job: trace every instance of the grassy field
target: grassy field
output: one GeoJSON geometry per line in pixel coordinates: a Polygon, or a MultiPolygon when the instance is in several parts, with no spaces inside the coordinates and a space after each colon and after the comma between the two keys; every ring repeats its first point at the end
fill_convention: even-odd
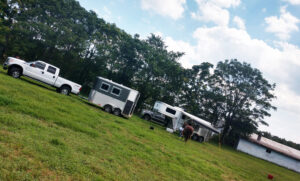
{"type": "Polygon", "coordinates": [[[64,96],[56,93],[54,89],[26,78],[16,79],[6,75],[0,66],[0,180],[138,180],[244,180],[267,180],[267,174],[271,173],[276,179],[285,181],[300,180],[300,174],[225,147],[220,148],[212,143],[198,143],[191,141],[186,144],[175,135],[167,133],[163,128],[145,121],[136,116],[126,119],[108,114],[75,96],[64,96]],[[154,130],[149,129],[150,124],[154,126],[154,130]]]}

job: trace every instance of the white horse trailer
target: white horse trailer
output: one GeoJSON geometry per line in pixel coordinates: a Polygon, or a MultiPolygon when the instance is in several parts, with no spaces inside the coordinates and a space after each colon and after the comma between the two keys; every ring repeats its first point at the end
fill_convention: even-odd
{"type": "Polygon", "coordinates": [[[194,132],[192,136],[192,140],[193,139],[200,142],[207,141],[214,134],[219,134],[220,132],[219,130],[214,127],[208,122],[204,120],[186,112],[181,108],[172,106],[160,101],[156,101],[153,108],[154,116],[156,111],[157,112],[167,117],[171,118],[172,121],[168,122],[167,127],[167,128],[172,129],[175,131],[179,130],[179,128],[185,123],[183,122],[188,122],[192,123],[194,128],[194,132]]]}
{"type": "Polygon", "coordinates": [[[102,77],[97,77],[93,88],[90,92],[89,96],[88,101],[101,107],[107,112],[111,112],[116,115],[122,115],[127,118],[131,117],[138,101],[140,95],[138,91],[135,90],[107,79],[102,77]]]}

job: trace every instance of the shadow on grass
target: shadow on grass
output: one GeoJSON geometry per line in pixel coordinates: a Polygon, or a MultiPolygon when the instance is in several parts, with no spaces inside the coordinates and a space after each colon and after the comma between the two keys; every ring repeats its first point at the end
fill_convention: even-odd
{"type": "Polygon", "coordinates": [[[86,100],[82,98],[80,98],[83,103],[89,106],[93,107],[97,109],[103,110],[101,107],[95,104],[91,103],[86,100]]]}
{"type": "Polygon", "coordinates": [[[39,82],[35,80],[31,80],[30,78],[28,79],[24,77],[22,77],[21,80],[26,81],[26,82],[31,84],[34,85],[47,89],[53,91],[55,91],[55,89],[51,87],[48,87],[51,85],[47,85],[45,84],[44,86],[42,82],[39,82]]]}

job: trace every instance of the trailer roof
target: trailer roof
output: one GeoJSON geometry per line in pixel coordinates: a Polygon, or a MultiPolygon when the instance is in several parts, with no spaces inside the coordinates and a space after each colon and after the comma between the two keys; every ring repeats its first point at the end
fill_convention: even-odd
{"type": "Polygon", "coordinates": [[[105,80],[105,81],[116,85],[123,88],[129,89],[129,90],[138,92],[138,91],[123,85],[118,83],[114,82],[113,81],[103,77],[99,76],[96,78],[100,79],[105,80]]]}
{"type": "Polygon", "coordinates": [[[196,122],[200,124],[210,130],[214,132],[219,134],[221,132],[215,128],[211,125],[212,124],[204,120],[193,115],[186,112],[182,111],[182,113],[192,119],[196,122]]]}
{"type": "Polygon", "coordinates": [[[262,136],[260,140],[258,140],[258,136],[257,134],[253,134],[247,139],[252,142],[270,149],[280,153],[298,160],[300,160],[300,151],[291,147],[287,146],[272,140],[262,136]]]}

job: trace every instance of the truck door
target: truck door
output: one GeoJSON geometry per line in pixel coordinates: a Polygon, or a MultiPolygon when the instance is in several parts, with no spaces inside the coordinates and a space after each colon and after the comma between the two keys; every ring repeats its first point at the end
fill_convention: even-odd
{"type": "Polygon", "coordinates": [[[26,67],[26,72],[25,76],[26,75],[34,79],[41,81],[43,81],[43,73],[46,66],[46,64],[42,62],[33,62],[29,64],[30,65],[26,67]]]}
{"type": "Polygon", "coordinates": [[[162,114],[156,111],[154,111],[153,114],[154,119],[162,121],[163,120],[165,120],[165,116],[162,114]]]}
{"type": "Polygon", "coordinates": [[[45,70],[44,72],[44,76],[43,78],[45,83],[52,85],[53,85],[55,81],[57,78],[57,74],[56,74],[58,70],[57,68],[50,65],[48,65],[45,70]]]}

